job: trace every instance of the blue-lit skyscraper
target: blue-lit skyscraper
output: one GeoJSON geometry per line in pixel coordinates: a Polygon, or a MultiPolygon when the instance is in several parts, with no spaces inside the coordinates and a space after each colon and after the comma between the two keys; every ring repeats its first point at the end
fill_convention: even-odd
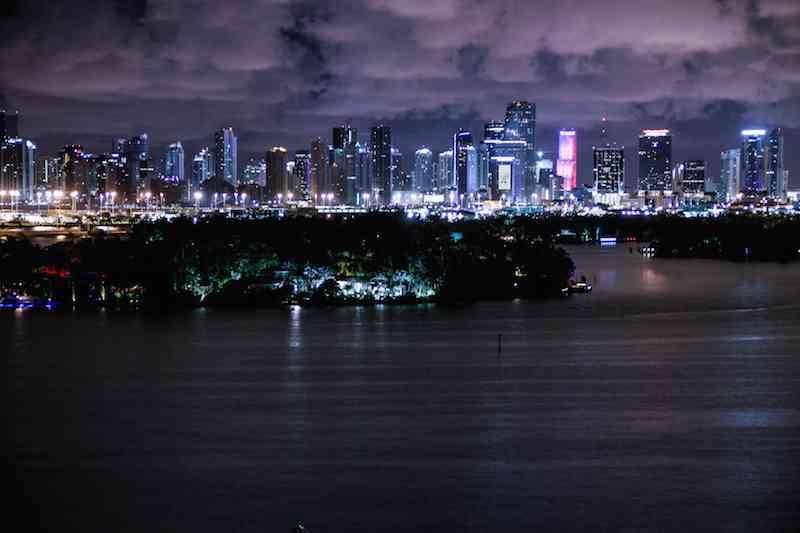
{"type": "Polygon", "coordinates": [[[748,196],[761,196],[767,193],[767,186],[765,178],[765,152],[766,130],[760,129],[748,129],[741,132],[742,137],[741,158],[741,192],[748,196]]]}
{"type": "Polygon", "coordinates": [[[456,201],[463,205],[469,200],[468,196],[478,191],[477,162],[477,153],[474,145],[472,133],[467,131],[461,130],[454,135],[453,142],[453,173],[454,181],[452,186],[456,195],[456,201]]]}
{"type": "Polygon", "coordinates": [[[788,186],[788,172],[786,172],[784,165],[784,137],[782,128],[776,128],[770,131],[767,137],[765,151],[765,176],[768,194],[771,198],[781,199],[785,198],[788,186]]]}
{"type": "Polygon", "coordinates": [[[223,180],[234,185],[238,182],[238,142],[232,127],[226,127],[219,130],[215,133],[214,154],[215,176],[218,180],[223,180]]]}
{"type": "Polygon", "coordinates": [[[741,150],[737,148],[724,151],[721,154],[720,188],[718,192],[722,198],[729,202],[734,201],[741,190],[741,150]]]}
{"type": "Polygon", "coordinates": [[[165,180],[182,186],[186,184],[184,183],[185,173],[185,155],[181,142],[177,142],[169,145],[165,154],[163,174],[165,180]]]}

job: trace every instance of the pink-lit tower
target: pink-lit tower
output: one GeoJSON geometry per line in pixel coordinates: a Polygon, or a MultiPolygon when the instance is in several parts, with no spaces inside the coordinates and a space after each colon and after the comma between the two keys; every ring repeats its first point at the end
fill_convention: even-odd
{"type": "Polygon", "coordinates": [[[577,187],[577,137],[575,129],[565,129],[559,131],[558,150],[558,156],[556,168],[556,174],[563,179],[563,187],[564,191],[571,191],[577,187]]]}

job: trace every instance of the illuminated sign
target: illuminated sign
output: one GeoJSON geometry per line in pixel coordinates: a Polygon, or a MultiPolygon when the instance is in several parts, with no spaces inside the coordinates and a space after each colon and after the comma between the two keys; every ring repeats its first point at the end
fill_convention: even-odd
{"type": "Polygon", "coordinates": [[[744,136],[762,136],[766,135],[766,130],[762,129],[749,129],[745,130],[742,130],[741,135],[744,136]]]}
{"type": "Polygon", "coordinates": [[[498,166],[498,189],[503,191],[507,191],[511,190],[511,165],[503,164],[498,166]]]}

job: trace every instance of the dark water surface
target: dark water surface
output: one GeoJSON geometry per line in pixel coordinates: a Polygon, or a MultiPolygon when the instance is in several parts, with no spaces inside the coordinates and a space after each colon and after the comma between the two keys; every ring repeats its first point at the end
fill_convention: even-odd
{"type": "Polygon", "coordinates": [[[486,303],[459,311],[426,306],[242,312],[201,311],[156,319],[132,315],[13,313],[0,316],[8,343],[9,478],[16,495],[8,511],[27,520],[21,530],[79,531],[286,531],[300,521],[314,533],[349,531],[794,531],[800,516],[800,265],[740,265],[721,262],[648,260],[622,250],[585,249],[571,250],[581,273],[596,281],[594,294],[541,303],[486,303]],[[497,333],[503,333],[502,355],[498,356],[497,333]]]}

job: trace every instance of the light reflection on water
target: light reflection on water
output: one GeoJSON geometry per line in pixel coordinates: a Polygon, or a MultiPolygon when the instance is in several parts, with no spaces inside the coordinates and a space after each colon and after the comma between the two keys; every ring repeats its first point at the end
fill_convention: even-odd
{"type": "Polygon", "coordinates": [[[10,323],[9,392],[14,470],[26,495],[48,504],[42,520],[53,529],[205,531],[284,531],[301,521],[312,531],[374,531],[691,530],[792,529],[796,516],[799,418],[800,270],[796,265],[742,265],[708,262],[646,260],[623,249],[572,249],[579,271],[594,279],[594,293],[545,302],[490,302],[463,309],[388,306],[243,312],[207,310],[156,319],[129,315],[67,315],[36,313],[3,316],[10,323]]]}

